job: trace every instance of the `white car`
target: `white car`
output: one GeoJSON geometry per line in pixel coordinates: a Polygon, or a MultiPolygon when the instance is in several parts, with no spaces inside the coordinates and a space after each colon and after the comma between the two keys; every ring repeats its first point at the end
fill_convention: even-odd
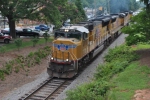
{"type": "MultiPolygon", "coordinates": [[[[40,34],[41,38],[45,32],[46,31],[42,31],[39,29],[33,29],[33,31],[38,32],[40,34]]],[[[50,35],[49,31],[48,34],[50,35]]]]}

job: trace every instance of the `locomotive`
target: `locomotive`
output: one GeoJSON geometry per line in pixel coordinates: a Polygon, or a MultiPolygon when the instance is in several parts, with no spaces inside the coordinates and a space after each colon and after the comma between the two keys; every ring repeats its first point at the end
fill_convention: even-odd
{"type": "Polygon", "coordinates": [[[48,73],[50,77],[65,78],[71,78],[75,76],[82,67],[86,66],[87,62],[88,62],[93,58],[106,46],[111,43],[111,41],[115,39],[120,33],[119,31],[120,29],[128,24],[132,15],[132,12],[125,12],[123,13],[106,15],[104,16],[98,16],[95,18],[88,21],[84,21],[79,23],[68,26],[65,26],[55,31],[54,35],[54,39],[51,50],[52,49],[47,69],[47,73],[48,73]]]}

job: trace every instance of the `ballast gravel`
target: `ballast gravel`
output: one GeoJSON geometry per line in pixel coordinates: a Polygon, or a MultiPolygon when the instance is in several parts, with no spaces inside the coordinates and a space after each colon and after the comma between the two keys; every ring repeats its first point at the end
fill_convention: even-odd
{"type": "MultiPolygon", "coordinates": [[[[67,90],[71,90],[77,87],[82,84],[86,83],[90,83],[88,82],[92,81],[94,73],[96,72],[96,69],[98,65],[103,63],[104,59],[104,57],[107,53],[110,48],[113,48],[122,44],[125,42],[125,37],[128,35],[122,34],[111,44],[111,45],[98,56],[97,57],[94,61],[90,64],[89,65],[73,82],[62,92],[61,91],[61,95],[60,93],[55,100],[64,100],[66,97],[66,92],[67,90]]],[[[19,88],[15,89],[8,94],[8,95],[3,98],[0,98],[0,100],[18,100],[27,93],[31,91],[33,89],[37,87],[38,85],[49,77],[46,71],[46,69],[44,72],[39,75],[36,76],[36,80],[33,81],[33,82],[26,84],[19,88]]]]}

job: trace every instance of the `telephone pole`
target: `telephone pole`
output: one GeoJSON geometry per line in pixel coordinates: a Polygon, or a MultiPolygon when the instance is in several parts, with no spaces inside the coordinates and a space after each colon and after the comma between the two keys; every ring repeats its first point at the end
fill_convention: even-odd
{"type": "Polygon", "coordinates": [[[107,2],[107,8],[109,15],[110,13],[110,0],[105,1],[107,2]]]}

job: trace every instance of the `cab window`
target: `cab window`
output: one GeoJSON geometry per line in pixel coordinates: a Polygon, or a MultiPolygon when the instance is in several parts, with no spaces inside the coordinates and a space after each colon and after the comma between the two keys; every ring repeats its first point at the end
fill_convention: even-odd
{"type": "Polygon", "coordinates": [[[75,38],[79,40],[81,40],[81,34],[79,33],[67,33],[67,38],[75,38]]]}
{"type": "Polygon", "coordinates": [[[60,33],[56,32],[55,34],[55,38],[64,37],[65,37],[65,34],[64,33],[60,33]]]}

